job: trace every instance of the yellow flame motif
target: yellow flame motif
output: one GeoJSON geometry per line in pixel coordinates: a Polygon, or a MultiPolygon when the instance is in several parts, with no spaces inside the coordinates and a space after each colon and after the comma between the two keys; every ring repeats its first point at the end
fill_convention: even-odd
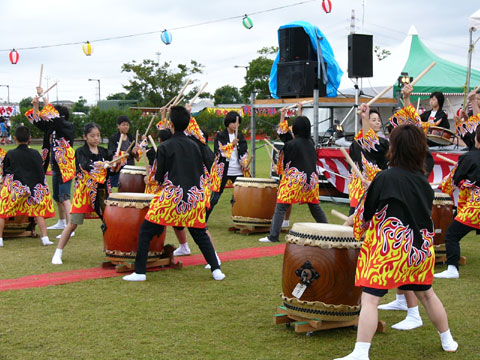
{"type": "Polygon", "coordinates": [[[0,148],[0,177],[3,176],[3,163],[6,153],[6,151],[2,148],[0,148]]]}
{"type": "Polygon", "coordinates": [[[156,125],[157,129],[159,130],[163,130],[168,128],[169,127],[168,125],[168,121],[167,119],[163,119],[159,121],[156,125]]]}
{"type": "Polygon", "coordinates": [[[168,173],[166,173],[162,185],[162,189],[152,200],[145,219],[154,223],[167,226],[179,226],[203,228],[205,225],[206,207],[209,201],[208,197],[205,191],[208,185],[208,177],[203,175],[200,180],[200,188],[194,186],[187,191],[187,200],[183,201],[183,189],[179,186],[175,186],[168,178],[168,173]]]}
{"type": "Polygon", "coordinates": [[[190,121],[187,127],[184,132],[186,136],[192,136],[198,139],[201,143],[205,144],[206,142],[202,132],[199,127],[194,117],[191,117],[190,121]]]}
{"type": "Polygon", "coordinates": [[[57,111],[53,105],[49,104],[45,105],[47,106],[44,106],[39,115],[43,120],[50,121],[60,116],[58,111],[57,111]]]}
{"type": "Polygon", "coordinates": [[[226,163],[220,162],[220,156],[221,155],[217,154],[211,168],[209,180],[210,182],[210,190],[214,192],[218,192],[220,191],[221,183],[223,176],[225,164],[226,163]]]}
{"type": "Polygon", "coordinates": [[[449,174],[448,174],[443,178],[440,186],[440,190],[444,193],[449,195],[453,198],[453,192],[455,188],[455,186],[453,182],[453,178],[456,170],[458,166],[457,162],[452,169],[449,174]]]}
{"type": "Polygon", "coordinates": [[[457,215],[454,219],[466,225],[480,230],[480,188],[471,182],[467,180],[460,185],[460,191],[458,200],[457,215]]]}
{"type": "Polygon", "coordinates": [[[63,182],[66,182],[74,178],[75,174],[75,153],[73,149],[68,142],[68,141],[63,138],[59,139],[56,139],[54,149],[53,148],[55,159],[59,167],[62,177],[63,182]]]}
{"type": "Polygon", "coordinates": [[[46,179],[45,177],[44,184],[36,184],[32,194],[28,186],[24,185],[19,180],[14,180],[12,174],[8,174],[4,179],[2,188],[0,192],[0,217],[6,218],[21,215],[29,216],[33,217],[38,216],[46,218],[54,217],[55,215],[52,198],[47,185],[46,179]]]}
{"type": "Polygon", "coordinates": [[[222,156],[228,159],[230,159],[231,156],[234,148],[233,143],[229,143],[225,145],[223,145],[219,142],[218,141],[219,147],[219,149],[222,156]]]}
{"type": "Polygon", "coordinates": [[[310,175],[310,182],[307,184],[307,174],[294,167],[290,167],[290,161],[285,168],[284,177],[283,175],[279,185],[277,199],[277,203],[284,203],[288,204],[297,203],[319,203],[319,181],[318,176],[315,172],[310,175]]]}
{"type": "Polygon", "coordinates": [[[475,132],[477,127],[480,122],[480,114],[477,114],[477,115],[469,117],[468,120],[464,121],[457,121],[456,124],[456,131],[460,136],[464,136],[468,133],[472,134],[473,133],[475,132]]]}
{"type": "MultiPolygon", "coordinates": [[[[127,164],[128,158],[129,157],[125,157],[115,163],[114,172],[118,172],[127,164]]],[[[119,157],[127,153],[123,151],[119,151],[118,154],[119,157]]]]}
{"type": "MultiPolygon", "coordinates": [[[[95,179],[104,180],[101,183],[105,183],[106,173],[106,169],[102,168],[98,172],[94,168],[90,173],[82,169],[77,175],[75,179],[74,194],[72,202],[71,213],[81,213],[88,214],[85,218],[96,218],[98,217],[95,212],[95,203],[97,195],[97,183],[100,183],[100,182],[95,179]],[[104,171],[105,175],[102,175],[104,171]]],[[[107,195],[111,192],[110,182],[106,181],[107,195]]],[[[100,162],[96,162],[95,164],[102,163],[100,162]]]]}
{"type": "Polygon", "coordinates": [[[433,280],[433,274],[435,258],[433,247],[434,232],[430,232],[426,229],[421,229],[420,232],[424,242],[419,250],[413,246],[414,235],[412,230],[408,225],[404,225],[400,219],[386,216],[388,204],[383,209],[377,212],[369,223],[357,263],[356,280],[356,286],[365,286],[388,289],[397,287],[406,284],[431,284],[433,280]]]}
{"type": "Polygon", "coordinates": [[[375,151],[376,149],[376,145],[380,145],[380,141],[379,138],[373,129],[374,128],[370,128],[365,134],[363,134],[363,130],[360,130],[358,134],[354,137],[357,142],[362,148],[364,150],[369,152],[373,150],[375,151]]]}
{"type": "MultiPolygon", "coordinates": [[[[367,189],[365,184],[361,180],[354,171],[351,171],[350,177],[350,181],[348,185],[350,204],[353,208],[357,206],[361,198],[367,189]]],[[[362,160],[362,174],[365,179],[369,181],[373,181],[377,173],[382,170],[375,164],[368,161],[363,154],[361,154],[362,160]]]]}
{"type": "Polygon", "coordinates": [[[392,125],[394,127],[407,124],[414,124],[418,126],[422,127],[425,133],[426,134],[429,127],[435,125],[431,123],[426,122],[422,122],[420,117],[414,106],[410,104],[409,106],[401,109],[392,115],[389,119],[389,121],[392,125]]]}
{"type": "Polygon", "coordinates": [[[279,125],[277,129],[277,133],[280,135],[287,134],[285,133],[291,132],[291,128],[289,127],[288,122],[287,120],[283,120],[279,125]]]}
{"type": "Polygon", "coordinates": [[[157,168],[157,163],[156,158],[153,163],[153,165],[149,166],[147,172],[147,179],[144,193],[149,194],[156,194],[160,192],[161,188],[160,184],[156,181],[155,176],[155,175],[157,168]]]}

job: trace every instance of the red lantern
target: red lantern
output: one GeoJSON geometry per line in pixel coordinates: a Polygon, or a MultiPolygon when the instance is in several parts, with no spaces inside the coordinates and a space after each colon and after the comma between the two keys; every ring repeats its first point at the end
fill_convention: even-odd
{"type": "Polygon", "coordinates": [[[9,53],[9,59],[12,65],[13,64],[17,64],[18,60],[19,60],[19,56],[18,52],[14,49],[9,53]]]}
{"type": "Polygon", "coordinates": [[[332,10],[332,5],[330,0],[323,0],[322,3],[322,7],[325,12],[326,13],[330,13],[332,10]]]}

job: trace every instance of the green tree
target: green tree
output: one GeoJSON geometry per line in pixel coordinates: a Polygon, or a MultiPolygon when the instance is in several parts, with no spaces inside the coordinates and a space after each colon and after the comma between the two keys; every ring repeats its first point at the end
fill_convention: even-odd
{"type": "Polygon", "coordinates": [[[82,112],[86,114],[88,114],[89,110],[89,107],[87,106],[86,105],[87,100],[81,96],[80,96],[78,100],[74,104],[72,108],[71,112],[82,112]]]}
{"type": "Polygon", "coordinates": [[[245,80],[246,84],[241,89],[241,93],[244,101],[247,102],[252,92],[256,92],[256,98],[261,99],[265,99],[270,97],[269,82],[269,76],[274,60],[267,57],[267,56],[271,56],[277,52],[279,48],[271,46],[273,47],[265,47],[257,51],[261,56],[254,59],[249,63],[245,80]]]}
{"type": "Polygon", "coordinates": [[[129,80],[129,84],[123,87],[132,94],[138,94],[140,105],[157,107],[165,104],[172,98],[177,95],[188,78],[197,73],[202,73],[202,65],[192,59],[189,64],[179,64],[173,69],[170,62],[165,62],[161,65],[154,61],[146,58],[142,63],[138,64],[134,61],[122,65],[122,72],[133,73],[133,79],[129,80]]]}
{"type": "Polygon", "coordinates": [[[236,87],[229,85],[225,85],[221,87],[216,89],[213,98],[214,96],[214,101],[215,105],[222,104],[237,104],[242,103],[242,98],[239,91],[236,87]]]}

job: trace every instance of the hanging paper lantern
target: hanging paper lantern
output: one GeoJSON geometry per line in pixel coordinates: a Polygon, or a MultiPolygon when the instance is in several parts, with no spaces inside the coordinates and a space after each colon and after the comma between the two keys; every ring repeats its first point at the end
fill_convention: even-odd
{"type": "Polygon", "coordinates": [[[251,29],[253,27],[253,23],[251,19],[251,18],[248,17],[247,14],[245,14],[242,20],[242,22],[243,26],[247,29],[251,29]]]}
{"type": "Polygon", "coordinates": [[[17,64],[18,60],[19,60],[19,56],[18,52],[14,49],[9,53],[9,59],[12,65],[13,64],[17,64]]]}
{"type": "Polygon", "coordinates": [[[82,48],[85,55],[87,56],[91,56],[93,50],[91,45],[88,40],[87,42],[83,44],[82,48]]]}
{"type": "Polygon", "coordinates": [[[332,10],[332,5],[330,0],[323,0],[322,3],[322,7],[325,12],[326,13],[330,13],[332,10]]]}
{"type": "Polygon", "coordinates": [[[161,34],[161,39],[164,44],[169,45],[172,41],[172,36],[170,32],[165,29],[161,34]]]}
{"type": "Polygon", "coordinates": [[[457,117],[460,117],[461,116],[461,112],[463,109],[463,107],[460,107],[456,112],[457,117]]]}

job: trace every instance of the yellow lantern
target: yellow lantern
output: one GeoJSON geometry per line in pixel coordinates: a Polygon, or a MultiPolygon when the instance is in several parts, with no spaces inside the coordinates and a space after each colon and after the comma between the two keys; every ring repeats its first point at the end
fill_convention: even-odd
{"type": "Polygon", "coordinates": [[[91,56],[93,48],[92,50],[92,47],[88,40],[87,42],[83,44],[82,48],[85,55],[87,56],[91,56]]]}

